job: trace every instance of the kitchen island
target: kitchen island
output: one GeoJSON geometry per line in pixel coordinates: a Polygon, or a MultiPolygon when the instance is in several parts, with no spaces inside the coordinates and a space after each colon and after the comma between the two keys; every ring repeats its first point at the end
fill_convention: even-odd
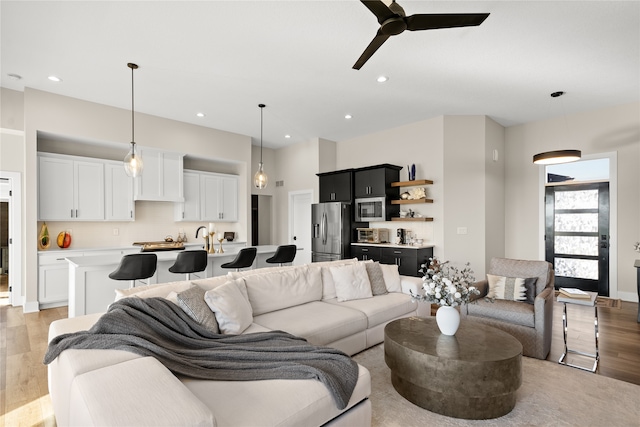
{"type": "MultiPolygon", "coordinates": [[[[108,275],[117,268],[121,261],[122,255],[68,257],[69,283],[68,315],[70,318],[86,314],[105,312],[108,306],[115,298],[115,289],[129,288],[129,281],[117,281],[109,278],[108,275]]],[[[148,280],[148,284],[163,283],[181,280],[185,280],[185,274],[175,274],[168,271],[169,267],[173,264],[177,256],[184,250],[154,252],[158,258],[156,273],[148,280]]],[[[227,274],[231,270],[221,268],[222,264],[232,261],[236,256],[241,247],[231,247],[223,253],[209,253],[207,268],[203,272],[191,274],[192,280],[227,274]]],[[[276,245],[257,246],[257,255],[252,268],[262,268],[270,265],[266,263],[266,259],[272,256],[277,249],[276,245]]]]}

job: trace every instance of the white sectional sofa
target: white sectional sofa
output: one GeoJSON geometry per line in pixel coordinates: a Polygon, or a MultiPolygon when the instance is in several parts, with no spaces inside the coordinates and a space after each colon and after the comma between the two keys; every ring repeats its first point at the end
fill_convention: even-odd
{"type": "MultiPolygon", "coordinates": [[[[58,425],[158,426],[163,425],[246,426],[371,426],[371,407],[368,398],[371,388],[370,375],[366,368],[359,366],[358,380],[346,409],[338,409],[330,393],[319,380],[212,381],[176,376],[154,358],[119,350],[67,349],[49,364],[49,389],[58,425]]],[[[257,269],[207,279],[167,283],[117,291],[116,300],[127,297],[159,297],[171,299],[196,285],[206,291],[205,299],[214,314],[222,333],[248,333],[281,330],[304,338],[312,344],[336,348],[351,356],[383,341],[384,326],[391,320],[416,315],[429,316],[429,308],[411,301],[409,291],[418,292],[422,282],[419,278],[398,275],[397,266],[371,265],[354,259],[306,265],[257,269]],[[240,290],[243,301],[223,300],[227,289],[240,290]],[[251,306],[248,325],[240,321],[246,308],[235,310],[239,307],[251,306]]],[[[64,333],[87,330],[100,318],[101,313],[54,321],[49,330],[49,340],[64,333]]]]}

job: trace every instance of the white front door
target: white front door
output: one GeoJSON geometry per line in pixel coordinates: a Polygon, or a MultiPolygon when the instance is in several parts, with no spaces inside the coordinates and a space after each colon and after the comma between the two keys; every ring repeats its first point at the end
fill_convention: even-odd
{"type": "Polygon", "coordinates": [[[313,198],[313,194],[312,190],[302,190],[302,191],[289,192],[289,243],[297,245],[299,249],[294,260],[293,265],[299,265],[311,262],[311,207],[313,198]]]}

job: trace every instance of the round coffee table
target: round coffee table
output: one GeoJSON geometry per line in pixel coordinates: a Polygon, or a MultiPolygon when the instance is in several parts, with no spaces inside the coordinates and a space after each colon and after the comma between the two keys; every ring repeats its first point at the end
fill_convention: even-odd
{"type": "Polygon", "coordinates": [[[505,332],[483,324],[462,320],[459,329],[453,337],[441,334],[434,318],[421,318],[413,317],[392,321],[385,328],[384,346],[386,363],[391,370],[392,383],[397,392],[411,402],[425,409],[447,416],[468,419],[488,419],[503,416],[514,408],[516,401],[516,392],[522,381],[522,345],[517,339],[505,332]]]}

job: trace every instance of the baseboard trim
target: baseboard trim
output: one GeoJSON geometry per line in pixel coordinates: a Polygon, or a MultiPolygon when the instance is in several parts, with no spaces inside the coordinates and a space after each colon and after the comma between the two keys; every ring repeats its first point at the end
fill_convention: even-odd
{"type": "Polygon", "coordinates": [[[30,302],[28,301],[24,303],[23,308],[23,312],[26,313],[30,313],[39,312],[39,303],[36,301],[32,301],[30,302]]]}
{"type": "Polygon", "coordinates": [[[637,293],[629,292],[620,292],[619,290],[618,294],[618,298],[624,301],[631,302],[639,302],[638,295],[637,293]]]}

